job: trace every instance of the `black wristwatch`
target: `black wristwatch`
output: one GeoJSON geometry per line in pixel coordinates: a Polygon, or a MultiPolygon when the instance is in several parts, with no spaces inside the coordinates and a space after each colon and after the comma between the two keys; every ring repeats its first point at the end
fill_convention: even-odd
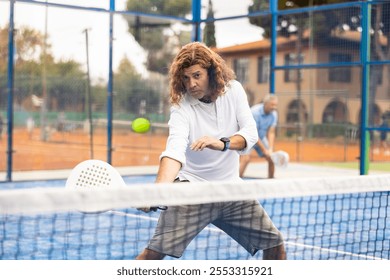
{"type": "Polygon", "coordinates": [[[220,142],[221,140],[224,144],[224,147],[221,151],[223,152],[229,149],[230,145],[230,139],[226,137],[222,137],[221,139],[220,137],[220,142]]]}

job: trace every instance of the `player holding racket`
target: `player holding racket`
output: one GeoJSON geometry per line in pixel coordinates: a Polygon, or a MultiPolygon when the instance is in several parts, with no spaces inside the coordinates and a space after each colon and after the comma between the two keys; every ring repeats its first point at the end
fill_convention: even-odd
{"type": "MultiPolygon", "coordinates": [[[[275,136],[276,127],[278,119],[278,115],[276,110],[278,104],[278,100],[276,96],[268,94],[264,98],[262,103],[254,105],[251,109],[254,118],[256,122],[258,133],[259,138],[254,148],[258,155],[266,159],[268,163],[268,178],[274,178],[275,168],[275,164],[271,156],[273,151],[275,136]]],[[[250,162],[251,158],[250,154],[240,156],[240,176],[243,177],[247,166],[250,162]]]]}
{"type": "MultiPolygon", "coordinates": [[[[239,153],[247,153],[257,140],[256,126],[249,107],[246,94],[241,84],[234,80],[235,76],[232,70],[226,66],[221,57],[203,44],[196,42],[184,46],[174,59],[170,69],[170,101],[172,105],[169,126],[169,133],[166,149],[160,156],[160,162],[156,183],[174,182],[177,177],[180,181],[188,180],[190,183],[182,183],[183,188],[192,188],[190,182],[213,181],[235,181],[239,184],[242,179],[239,176],[239,153]]],[[[253,255],[259,250],[264,250],[263,259],[286,259],[282,236],[259,203],[255,201],[241,201],[182,206],[169,206],[166,211],[161,212],[157,228],[146,249],[136,259],[163,259],[166,255],[180,257],[188,244],[203,228],[212,223],[227,233],[253,255]]]]}

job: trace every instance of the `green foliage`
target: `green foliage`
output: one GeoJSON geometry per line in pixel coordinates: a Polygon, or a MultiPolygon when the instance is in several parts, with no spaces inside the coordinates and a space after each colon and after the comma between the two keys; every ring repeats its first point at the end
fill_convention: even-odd
{"type": "MultiPolygon", "coordinates": [[[[216,42],[215,33],[215,25],[214,21],[210,21],[212,22],[206,22],[206,24],[204,30],[204,35],[203,40],[206,45],[210,47],[215,47],[217,46],[216,42]]],[[[212,2],[212,0],[209,0],[209,4],[208,8],[207,19],[214,19],[214,12],[212,2]]]]}
{"type": "Polygon", "coordinates": [[[174,16],[184,16],[191,11],[191,0],[141,0],[143,1],[137,0],[128,0],[126,6],[128,11],[133,11],[151,14],[167,15],[174,16]]]}
{"type": "MultiPolygon", "coordinates": [[[[128,19],[129,32],[133,35],[135,39],[148,53],[147,68],[151,71],[162,73],[166,73],[167,67],[172,59],[173,55],[172,51],[175,49],[172,44],[180,42],[180,34],[172,30],[169,22],[163,19],[159,22],[154,21],[150,22],[146,17],[138,16],[138,18],[128,19]],[[176,42],[170,38],[176,37],[176,42]],[[169,30],[171,34],[165,32],[169,30]]],[[[183,17],[191,12],[191,0],[127,0],[127,4],[126,7],[128,11],[149,14],[154,14],[166,16],[183,17]]]]}
{"type": "Polygon", "coordinates": [[[323,124],[314,124],[310,126],[309,124],[308,129],[311,129],[313,134],[313,138],[333,138],[339,136],[344,136],[345,134],[346,129],[348,126],[348,124],[338,123],[327,123],[323,124]]]}
{"type": "MultiPolygon", "coordinates": [[[[44,56],[42,52],[44,41],[44,37],[39,31],[23,26],[16,32],[15,39],[16,55],[15,59],[14,76],[14,102],[22,107],[24,102],[30,100],[33,96],[42,97],[44,92],[43,83],[46,80],[47,104],[49,110],[53,109],[60,110],[72,108],[75,110],[80,110],[80,103],[83,107],[85,100],[86,76],[82,69],[81,64],[73,60],[64,60],[56,61],[51,54],[51,46],[46,44],[46,55],[44,56]],[[46,79],[43,76],[43,70],[45,64],[46,70],[46,79]]],[[[0,58],[0,75],[5,72],[8,66],[8,34],[8,27],[0,28],[0,51],[1,49],[0,58]],[[2,39],[7,38],[7,40],[2,39]]],[[[6,83],[0,82],[0,102],[6,105],[7,93],[6,83]]]]}
{"type": "MultiPolygon", "coordinates": [[[[269,39],[270,35],[271,17],[267,16],[257,16],[255,17],[251,17],[249,18],[249,22],[253,25],[255,25],[263,28],[264,32],[263,36],[269,39]]],[[[248,7],[248,11],[249,13],[253,13],[259,11],[266,11],[270,9],[269,2],[270,1],[254,0],[253,1],[253,3],[248,7]]]]}
{"type": "Polygon", "coordinates": [[[278,9],[281,10],[295,8],[299,8],[313,6],[318,6],[322,5],[339,3],[357,1],[355,0],[278,0],[278,9]]]}
{"type": "MultiPolygon", "coordinates": [[[[21,26],[19,30],[16,31],[14,36],[15,44],[15,61],[16,67],[24,62],[29,61],[36,59],[39,55],[41,47],[43,43],[43,36],[40,32],[25,26],[21,26]]],[[[8,66],[8,35],[9,26],[7,25],[0,29],[0,73],[5,73],[8,66]]]]}
{"type": "MultiPolygon", "coordinates": [[[[17,42],[17,56],[14,74],[14,101],[20,108],[24,108],[25,103],[31,103],[32,96],[43,97],[44,87],[43,67],[46,68],[46,92],[48,115],[53,111],[77,112],[83,115],[86,109],[87,76],[81,64],[71,59],[55,61],[50,51],[50,46],[47,46],[45,58],[41,52],[42,36],[38,31],[27,28],[21,28],[18,33],[17,42]]],[[[143,80],[135,68],[127,58],[123,58],[114,76],[115,98],[115,109],[119,112],[139,112],[140,103],[145,101],[149,109],[156,112],[160,99],[160,94],[151,87],[149,82],[143,80]]],[[[7,102],[7,79],[5,74],[7,67],[8,40],[1,40],[0,45],[1,55],[0,66],[0,101],[4,109],[7,102]]],[[[93,85],[91,89],[92,97],[92,102],[95,113],[106,109],[107,90],[105,82],[100,85],[93,85]]],[[[0,28],[0,39],[8,39],[8,27],[0,28]]],[[[26,109],[33,110],[39,112],[39,107],[26,109]]]]}
{"type": "MultiPolygon", "coordinates": [[[[332,30],[337,26],[350,20],[352,7],[349,9],[323,11],[320,13],[316,13],[313,19],[313,27],[317,29],[314,33],[317,39],[326,40],[332,30]]],[[[277,20],[278,22],[278,34],[281,36],[288,37],[293,34],[296,34],[296,31],[291,31],[290,27],[293,26],[303,29],[309,28],[307,20],[309,16],[306,12],[298,15],[296,14],[279,16],[277,20]]],[[[278,10],[294,9],[311,6],[315,6],[347,2],[355,2],[355,0],[278,0],[278,10]]],[[[265,30],[264,37],[269,38],[270,36],[271,20],[271,16],[261,16],[259,17],[251,17],[249,20],[251,24],[261,27],[265,30]]],[[[269,10],[269,1],[257,0],[253,0],[253,2],[248,9],[249,13],[254,13],[252,12],[269,10]]],[[[355,13],[359,11],[356,9],[355,13]]]]}
{"type": "Polygon", "coordinates": [[[151,83],[142,79],[142,77],[136,72],[134,67],[127,58],[123,58],[114,77],[115,83],[115,104],[114,104],[116,113],[123,112],[132,113],[136,116],[140,111],[141,103],[145,104],[146,113],[156,112],[160,99],[160,94],[153,89],[151,83]]]}

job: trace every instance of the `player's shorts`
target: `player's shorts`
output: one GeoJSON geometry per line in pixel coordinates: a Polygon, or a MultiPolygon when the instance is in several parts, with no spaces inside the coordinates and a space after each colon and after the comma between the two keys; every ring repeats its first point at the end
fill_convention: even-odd
{"type": "MultiPolygon", "coordinates": [[[[253,149],[254,147],[254,149],[257,153],[259,157],[264,157],[264,155],[259,146],[257,145],[258,144],[254,145],[253,149]]],[[[265,138],[264,138],[261,140],[265,148],[267,149],[269,148],[269,144],[267,139],[265,138]]]]}
{"type": "Polygon", "coordinates": [[[210,203],[197,205],[175,206],[169,206],[166,211],[161,212],[157,227],[154,235],[148,244],[147,248],[157,252],[177,258],[181,257],[188,244],[207,226],[211,223],[225,232],[235,240],[242,246],[253,256],[257,251],[275,247],[283,243],[283,238],[281,234],[272,222],[268,215],[258,201],[255,200],[251,201],[243,201],[210,203]]]}

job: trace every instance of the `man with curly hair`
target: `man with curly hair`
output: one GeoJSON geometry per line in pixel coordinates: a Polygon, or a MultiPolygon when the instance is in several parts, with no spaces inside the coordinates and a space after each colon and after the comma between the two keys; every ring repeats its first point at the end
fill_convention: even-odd
{"type": "MultiPolygon", "coordinates": [[[[184,46],[174,59],[170,69],[170,101],[172,105],[169,124],[169,134],[165,150],[162,154],[155,183],[217,181],[242,182],[239,173],[239,155],[248,152],[258,139],[256,125],[249,107],[246,94],[241,84],[235,80],[235,75],[219,55],[201,43],[195,42],[184,46]]],[[[223,202],[192,205],[169,206],[165,211],[161,212],[156,230],[149,243],[136,259],[162,259],[167,255],[179,258],[189,243],[209,224],[213,224],[228,234],[252,255],[263,249],[263,259],[286,259],[282,236],[258,201],[246,201],[223,202]]],[[[192,183],[183,183],[183,188],[190,188],[192,183]]],[[[147,213],[152,208],[146,207],[139,209],[147,213]]]]}

